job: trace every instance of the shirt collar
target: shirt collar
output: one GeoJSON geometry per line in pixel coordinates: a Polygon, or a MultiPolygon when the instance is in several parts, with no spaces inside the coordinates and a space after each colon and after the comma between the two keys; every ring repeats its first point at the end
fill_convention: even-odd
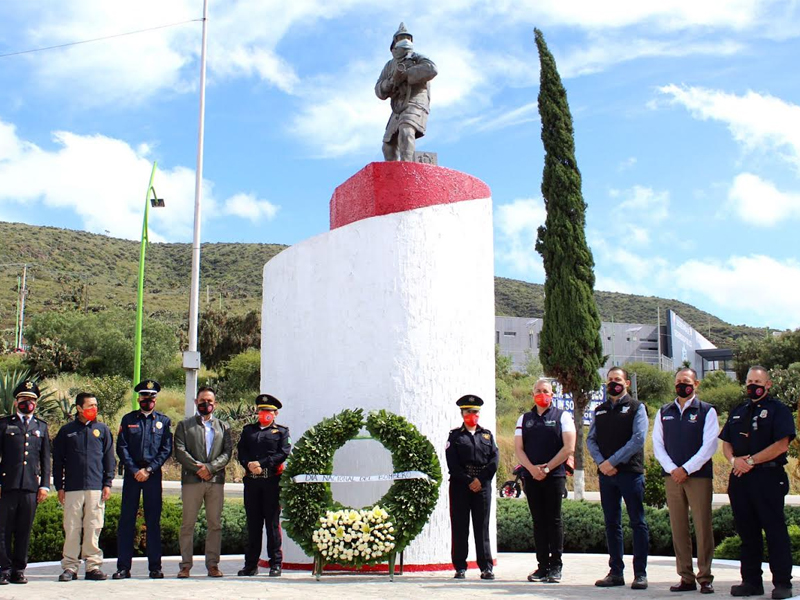
{"type": "Polygon", "coordinates": [[[25,418],[33,419],[33,415],[25,415],[18,411],[17,412],[17,417],[22,421],[24,421],[25,418]]]}
{"type": "Polygon", "coordinates": [[[699,407],[699,401],[695,393],[692,398],[692,399],[686,402],[682,411],[678,398],[674,399],[674,403],[681,412],[686,409],[691,407],[695,408],[699,407]]]}

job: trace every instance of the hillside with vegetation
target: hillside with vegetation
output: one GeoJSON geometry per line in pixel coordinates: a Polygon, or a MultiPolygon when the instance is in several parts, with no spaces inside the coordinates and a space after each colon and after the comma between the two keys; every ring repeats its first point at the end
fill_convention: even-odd
{"type": "MultiPolygon", "coordinates": [[[[87,312],[99,312],[113,307],[131,310],[135,307],[139,252],[139,242],[73,230],[0,222],[0,328],[9,340],[13,337],[17,302],[18,277],[22,276],[22,264],[28,264],[26,318],[47,311],[79,310],[87,312]]],[[[233,243],[206,243],[202,249],[201,276],[201,310],[213,308],[239,314],[260,309],[263,265],[287,246],[276,244],[233,243]]],[[[731,325],[712,315],[680,301],[610,292],[595,292],[602,320],[622,322],[655,323],[658,308],[665,319],[666,309],[671,308],[718,346],[731,346],[736,339],[765,337],[764,329],[731,325]]],[[[187,318],[190,285],[191,245],[152,243],[147,250],[145,307],[150,316],[179,327],[187,318]]],[[[542,285],[498,277],[495,281],[496,314],[523,317],[542,317],[544,312],[544,293],[542,285]]]]}

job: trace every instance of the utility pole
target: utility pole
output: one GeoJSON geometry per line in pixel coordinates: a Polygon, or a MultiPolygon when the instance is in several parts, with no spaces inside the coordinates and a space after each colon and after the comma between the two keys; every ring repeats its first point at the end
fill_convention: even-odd
{"type": "Polygon", "coordinates": [[[17,303],[15,319],[15,331],[14,346],[16,350],[19,346],[19,338],[20,316],[20,307],[21,285],[21,277],[18,276],[18,288],[17,303]]]}
{"type": "Polygon", "coordinates": [[[657,346],[658,364],[658,368],[660,372],[662,369],[662,363],[661,340],[660,307],[661,306],[657,305],[657,346]]]}
{"type": "Polygon", "coordinates": [[[19,312],[19,326],[18,333],[17,348],[23,349],[24,329],[24,322],[25,300],[27,293],[26,285],[27,273],[27,264],[23,264],[23,272],[20,291],[19,302],[20,307],[19,312]]]}

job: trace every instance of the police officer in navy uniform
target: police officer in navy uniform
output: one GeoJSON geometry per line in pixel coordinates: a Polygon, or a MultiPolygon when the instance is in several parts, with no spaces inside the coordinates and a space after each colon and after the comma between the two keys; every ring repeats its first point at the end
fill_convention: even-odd
{"type": "Polygon", "coordinates": [[[135,525],[139,504],[139,499],[142,495],[147,537],[146,545],[150,578],[163,579],[160,520],[162,508],[162,466],[172,453],[171,421],[167,416],[155,410],[157,395],[161,388],[158,382],[147,379],[135,386],[134,391],[138,393],[139,410],[129,412],[122,418],[116,446],[117,455],[124,470],[121,507],[118,528],[118,550],[117,571],[112,575],[113,579],[129,578],[132,561],[135,525]]]}
{"type": "Polygon", "coordinates": [[[764,594],[761,567],[763,556],[762,529],[765,533],[774,587],[771,598],[778,599],[793,597],[791,578],[792,567],[791,546],[784,514],[784,497],[788,492],[789,485],[784,466],[787,462],[787,450],[795,435],[795,424],[790,409],[768,393],[772,383],[767,370],[760,366],[754,366],[748,371],[746,381],[747,401],[730,411],[728,419],[719,437],[723,440],[723,453],[732,466],[728,491],[736,529],[741,539],[740,569],[743,583],[731,587],[731,596],[760,595],[764,594]]]}
{"type": "Polygon", "coordinates": [[[484,401],[476,395],[465,395],[456,402],[460,409],[464,422],[462,426],[450,431],[446,447],[446,457],[450,478],[449,490],[452,537],[452,562],[456,572],[454,579],[465,579],[467,565],[469,525],[471,516],[478,564],[481,571],[481,579],[490,580],[494,579],[489,533],[489,522],[493,490],[491,483],[499,464],[499,453],[491,431],[478,425],[479,413],[484,401]]]}
{"type": "Polygon", "coordinates": [[[10,583],[21,584],[28,583],[24,573],[27,564],[30,535],[37,505],[47,497],[51,478],[50,443],[47,424],[33,415],[41,392],[35,382],[25,379],[13,390],[14,402],[14,414],[0,419],[0,586],[10,583]]]}
{"type": "Polygon", "coordinates": [[[237,572],[238,576],[253,576],[257,574],[262,545],[262,529],[266,527],[267,537],[267,551],[270,566],[269,577],[281,576],[282,560],[282,538],[279,518],[281,509],[279,499],[281,474],[286,460],[291,450],[291,442],[288,428],[274,422],[282,403],[270,394],[260,394],[255,401],[258,412],[258,422],[249,424],[244,427],[237,447],[238,459],[246,472],[243,482],[244,488],[244,501],[248,532],[248,541],[245,553],[244,567],[237,572]]]}

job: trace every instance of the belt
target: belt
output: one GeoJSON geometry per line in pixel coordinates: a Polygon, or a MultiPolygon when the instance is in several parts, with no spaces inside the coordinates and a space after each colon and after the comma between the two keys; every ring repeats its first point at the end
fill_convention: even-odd
{"type": "Polygon", "coordinates": [[[769,468],[782,467],[783,465],[778,463],[777,461],[768,461],[770,462],[760,463],[753,465],[754,468],[769,468]]]}
{"type": "Polygon", "coordinates": [[[248,473],[244,476],[247,478],[258,479],[264,479],[275,476],[275,474],[270,474],[269,469],[262,469],[262,473],[257,475],[252,473],[248,473]]]}
{"type": "Polygon", "coordinates": [[[476,465],[472,464],[466,466],[466,470],[468,475],[472,477],[477,477],[482,471],[485,465],[476,465]]]}

